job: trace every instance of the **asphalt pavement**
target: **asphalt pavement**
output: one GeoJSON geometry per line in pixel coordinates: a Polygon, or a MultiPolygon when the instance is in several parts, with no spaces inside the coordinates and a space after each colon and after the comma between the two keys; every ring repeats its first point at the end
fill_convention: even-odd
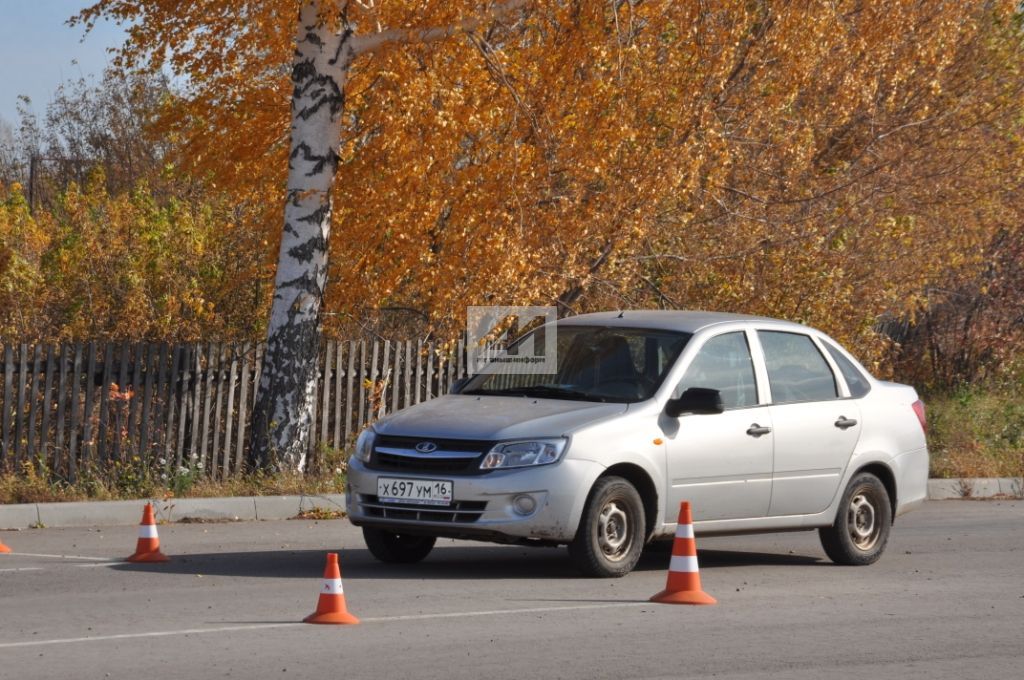
{"type": "Polygon", "coordinates": [[[119,561],[135,549],[133,527],[45,529],[0,533],[0,539],[16,552],[0,556],[0,678],[265,678],[310,677],[450,679],[463,678],[835,678],[1013,678],[1024,668],[1024,501],[939,501],[898,519],[886,556],[871,568],[837,567],[827,561],[813,532],[697,539],[703,587],[720,601],[713,607],[655,605],[645,601],[664,586],[668,552],[650,550],[634,573],[616,580],[591,580],[576,575],[563,549],[506,547],[443,540],[425,562],[407,566],[381,565],[368,554],[358,530],[344,520],[173,524],[160,526],[161,544],[171,563],[139,566],[119,561]],[[328,550],[339,551],[348,608],[363,620],[359,626],[317,626],[297,623],[314,609],[328,550]]]}

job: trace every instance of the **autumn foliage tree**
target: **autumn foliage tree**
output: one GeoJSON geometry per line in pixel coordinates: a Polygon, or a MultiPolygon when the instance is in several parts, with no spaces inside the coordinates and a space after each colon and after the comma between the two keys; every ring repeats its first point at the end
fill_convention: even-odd
{"type": "Polygon", "coordinates": [[[912,319],[934,301],[938,282],[971,279],[997,255],[996,238],[1005,243],[1021,222],[1021,53],[1018,27],[992,3],[960,7],[956,18],[905,2],[835,16],[813,28],[822,32],[805,45],[810,58],[792,59],[792,43],[783,51],[770,34],[752,46],[734,80],[722,93],[721,134],[732,161],[697,193],[699,211],[686,216],[687,230],[670,214],[634,257],[641,265],[636,275],[649,294],[666,302],[704,300],[710,306],[773,315],[816,324],[869,351],[868,358],[878,362],[885,346],[875,337],[879,315],[912,319]],[[788,103],[773,119],[756,110],[743,116],[744,104],[760,92],[764,98],[782,94],[788,103]],[[831,47],[829,35],[841,35],[844,50],[831,47]],[[694,225],[706,238],[691,238],[694,225]]]}
{"type": "MultiPolygon", "coordinates": [[[[327,252],[332,220],[332,186],[338,170],[349,71],[357,57],[371,54],[391,44],[430,43],[472,28],[524,4],[516,0],[478,12],[457,3],[436,3],[434,12],[398,5],[398,14],[360,3],[291,2],[258,2],[247,5],[199,0],[189,3],[152,4],[114,0],[100,2],[81,14],[86,23],[103,14],[140,21],[130,32],[122,63],[130,68],[147,59],[151,73],[163,63],[165,50],[170,52],[172,66],[192,79],[198,101],[236,111],[239,79],[257,83],[281,69],[285,49],[291,52],[290,128],[284,210],[273,301],[253,423],[252,463],[259,466],[304,468],[316,387],[316,361],[327,272],[327,252]],[[377,29],[357,29],[359,9],[376,20],[377,29]],[[441,24],[406,26],[408,20],[439,19],[441,24]],[[251,36],[258,40],[243,46],[242,40],[251,36]],[[286,23],[279,21],[282,15],[293,17],[286,23]]],[[[231,128],[219,127],[222,136],[231,128]]]]}
{"type": "Polygon", "coordinates": [[[7,186],[0,184],[0,337],[11,338],[31,337],[42,332],[40,327],[43,317],[37,305],[25,305],[25,297],[37,300],[43,291],[44,280],[40,273],[42,257],[49,243],[48,233],[36,223],[28,211],[28,204],[18,184],[7,186]]]}
{"type": "Polygon", "coordinates": [[[387,309],[412,310],[447,331],[457,327],[465,303],[551,303],[567,313],[622,304],[701,307],[768,313],[822,325],[855,344],[873,336],[878,315],[920,310],[928,283],[952,269],[964,277],[983,264],[984,245],[1017,219],[1020,51],[1014,3],[998,0],[975,3],[721,1],[714,3],[624,0],[551,2],[209,0],[167,1],[101,0],[79,15],[86,28],[102,17],[131,22],[117,66],[143,75],[169,68],[187,84],[164,108],[155,126],[181,141],[173,152],[180,167],[229,191],[278,250],[277,279],[257,416],[253,463],[279,462],[301,470],[315,375],[312,359],[327,309],[329,330],[348,318],[371,319],[387,309]]]}
{"type": "Polygon", "coordinates": [[[23,108],[19,130],[0,137],[0,341],[11,342],[145,339],[169,341],[252,338],[266,327],[263,311],[269,294],[265,236],[244,222],[245,209],[205,180],[178,171],[166,151],[175,141],[150,125],[168,91],[164,77],[124,76],[109,70],[99,81],[79,79],[60,86],[41,116],[23,108]],[[29,162],[35,159],[29,188],[29,162]]]}
{"type": "Polygon", "coordinates": [[[160,200],[144,182],[119,194],[110,194],[103,171],[94,170],[83,186],[73,183],[53,196],[49,204],[30,213],[24,189],[20,185],[0,186],[0,337],[9,342],[145,339],[168,341],[250,338],[261,329],[265,302],[257,274],[263,265],[262,244],[253,242],[253,232],[237,222],[234,207],[213,201],[160,200]]]}

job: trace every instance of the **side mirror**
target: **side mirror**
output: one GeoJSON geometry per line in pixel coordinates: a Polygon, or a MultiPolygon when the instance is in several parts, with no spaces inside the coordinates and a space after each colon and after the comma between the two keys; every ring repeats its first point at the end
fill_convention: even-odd
{"type": "Polygon", "coordinates": [[[724,407],[720,392],[710,388],[694,387],[685,390],[681,396],[668,401],[665,408],[665,413],[671,417],[678,417],[686,413],[703,415],[723,413],[724,407]]]}
{"type": "Polygon", "coordinates": [[[460,394],[465,386],[467,385],[471,378],[472,377],[464,377],[456,380],[451,383],[449,390],[449,394],[460,394]]]}

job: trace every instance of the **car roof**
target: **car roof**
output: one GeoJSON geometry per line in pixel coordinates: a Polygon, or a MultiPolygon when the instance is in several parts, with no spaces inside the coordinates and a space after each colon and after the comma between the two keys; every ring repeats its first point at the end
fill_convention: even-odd
{"type": "Polygon", "coordinates": [[[808,327],[796,323],[765,317],[731,313],[683,310],[616,310],[618,311],[590,313],[560,319],[558,324],[575,325],[593,325],[648,328],[671,330],[694,333],[714,325],[739,322],[752,322],[779,327],[787,327],[793,330],[808,331],[808,327]]]}

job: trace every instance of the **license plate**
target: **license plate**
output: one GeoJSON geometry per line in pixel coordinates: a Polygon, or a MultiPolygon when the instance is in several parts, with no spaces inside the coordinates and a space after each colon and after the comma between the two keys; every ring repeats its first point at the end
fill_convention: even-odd
{"type": "Polygon", "coordinates": [[[378,502],[387,503],[404,503],[417,505],[448,506],[452,503],[453,484],[452,480],[418,479],[409,479],[385,477],[377,477],[378,502]]]}

